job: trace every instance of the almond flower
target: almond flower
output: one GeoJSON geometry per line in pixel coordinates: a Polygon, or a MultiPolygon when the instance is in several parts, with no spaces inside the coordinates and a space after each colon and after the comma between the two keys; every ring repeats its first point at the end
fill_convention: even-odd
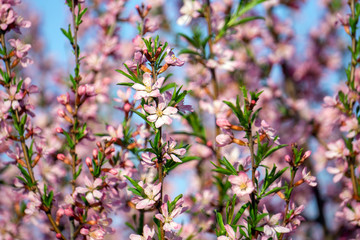
{"type": "Polygon", "coordinates": [[[165,124],[169,125],[172,123],[172,119],[170,117],[171,115],[176,114],[178,110],[175,107],[167,106],[167,103],[162,99],[164,98],[159,98],[159,102],[157,106],[157,107],[152,106],[148,105],[144,105],[144,108],[147,113],[149,113],[149,115],[146,119],[150,122],[155,122],[155,127],[158,128],[165,124]]]}
{"type": "MultiPolygon", "coordinates": [[[[289,228],[282,226],[279,225],[279,222],[281,218],[282,214],[280,213],[273,215],[270,218],[268,214],[263,220],[267,223],[266,224],[264,227],[264,233],[268,236],[273,238],[271,239],[277,240],[277,233],[289,233],[291,230],[289,228]]],[[[268,213],[268,212],[265,205],[264,206],[263,213],[269,214],[268,213]]]]}
{"type": "Polygon", "coordinates": [[[143,76],[143,85],[138,83],[136,83],[131,87],[138,91],[136,93],[134,96],[134,99],[137,100],[144,98],[155,97],[159,97],[160,95],[160,89],[164,81],[164,77],[159,78],[153,85],[152,82],[152,78],[150,73],[145,73],[143,76]]]}
{"type": "Polygon", "coordinates": [[[176,141],[174,141],[171,137],[169,143],[165,146],[165,150],[166,152],[164,156],[167,159],[171,159],[175,162],[182,162],[179,158],[178,156],[182,156],[186,153],[186,149],[184,148],[175,149],[176,145],[176,141]]]}
{"type": "Polygon", "coordinates": [[[8,25],[12,24],[15,20],[15,13],[11,7],[11,5],[10,4],[6,4],[2,3],[0,7],[0,27],[3,31],[7,29],[8,27],[8,25]]]}
{"type": "Polygon", "coordinates": [[[192,18],[196,18],[196,17],[200,16],[200,13],[197,11],[201,9],[201,5],[198,1],[190,0],[184,0],[184,4],[180,9],[180,13],[183,15],[177,20],[177,24],[182,25],[187,25],[191,22],[192,18]]]}
{"type": "Polygon", "coordinates": [[[93,182],[92,183],[88,177],[84,177],[86,178],[84,179],[86,187],[77,187],[76,190],[77,193],[82,193],[86,194],[86,198],[89,203],[92,204],[96,202],[96,199],[100,199],[103,195],[97,188],[101,186],[102,184],[102,179],[98,178],[93,182]]]}
{"type": "Polygon", "coordinates": [[[175,208],[169,214],[168,207],[168,203],[166,202],[170,201],[168,195],[165,195],[164,200],[164,202],[161,207],[161,215],[160,213],[155,215],[155,217],[164,223],[163,229],[166,231],[178,230],[181,228],[181,224],[174,222],[173,219],[179,215],[187,210],[187,207],[183,207],[182,204],[184,203],[184,199],[180,198],[177,202],[175,208]]]}
{"type": "Polygon", "coordinates": [[[227,236],[220,236],[216,239],[219,240],[236,240],[240,239],[240,235],[238,227],[237,226],[237,230],[236,234],[235,232],[231,226],[227,224],[224,226],[227,233],[227,236]]]}
{"type": "Polygon", "coordinates": [[[227,129],[223,128],[222,130],[224,133],[217,136],[216,137],[217,146],[219,147],[223,147],[232,143],[234,138],[233,132],[229,129],[227,129]]]}
{"type": "Polygon", "coordinates": [[[28,202],[25,210],[25,214],[29,215],[33,215],[35,213],[39,212],[40,206],[41,208],[42,203],[39,196],[35,193],[33,192],[29,192],[28,197],[28,202]]]}
{"type": "Polygon", "coordinates": [[[7,106],[11,106],[13,110],[20,109],[20,104],[19,100],[21,100],[24,98],[24,94],[22,91],[18,92],[17,91],[17,86],[14,85],[10,87],[9,92],[10,93],[6,93],[2,91],[0,91],[0,97],[1,97],[6,100],[4,104],[7,106]]]}
{"type": "Polygon", "coordinates": [[[351,205],[351,209],[347,207],[345,207],[343,211],[344,215],[345,218],[353,225],[355,225],[360,226],[360,203],[354,202],[351,205]]]}
{"type": "Polygon", "coordinates": [[[254,190],[254,186],[252,182],[249,178],[245,172],[240,172],[237,177],[233,175],[228,178],[229,181],[232,185],[232,189],[237,196],[242,196],[247,195],[253,192],[254,190]]]}
{"type": "Polygon", "coordinates": [[[143,234],[142,236],[134,234],[131,234],[130,236],[130,240],[152,240],[155,233],[155,230],[152,228],[151,230],[150,227],[147,225],[146,224],[143,228],[143,234]]]}
{"type": "Polygon", "coordinates": [[[164,60],[165,60],[166,64],[168,64],[170,66],[183,66],[185,62],[185,61],[182,60],[176,57],[172,50],[169,47],[167,50],[167,54],[164,60]]]}
{"type": "Polygon", "coordinates": [[[155,205],[156,203],[160,198],[161,194],[160,195],[161,187],[161,183],[157,184],[158,185],[150,184],[144,184],[143,182],[139,182],[139,184],[142,188],[143,187],[146,198],[145,198],[138,196],[134,197],[133,200],[133,201],[136,205],[136,209],[149,209],[155,205]]]}
{"type": "Polygon", "coordinates": [[[316,178],[315,176],[311,176],[310,172],[307,172],[307,168],[305,167],[302,171],[302,175],[305,182],[310,186],[315,187],[317,185],[316,178]]]}
{"type": "Polygon", "coordinates": [[[156,163],[157,162],[152,160],[157,157],[156,156],[155,154],[150,152],[145,152],[147,153],[142,153],[141,156],[141,164],[149,167],[153,167],[156,163]]]}
{"type": "Polygon", "coordinates": [[[329,143],[328,146],[329,151],[327,151],[325,152],[325,156],[330,159],[338,158],[342,158],[348,155],[349,155],[349,151],[346,147],[344,142],[341,138],[334,143],[329,143]]]}
{"type": "Polygon", "coordinates": [[[333,167],[330,166],[325,169],[329,172],[329,173],[334,175],[333,180],[334,183],[339,182],[343,177],[348,170],[348,163],[342,159],[338,159],[335,163],[335,164],[337,166],[333,167]]]}
{"type": "Polygon", "coordinates": [[[19,39],[10,39],[9,42],[12,47],[14,47],[16,57],[20,58],[20,59],[26,56],[28,52],[31,47],[31,45],[30,44],[26,44],[22,43],[19,39]]]}
{"type": "Polygon", "coordinates": [[[100,227],[92,226],[90,229],[84,228],[81,229],[80,232],[83,235],[87,236],[86,240],[103,240],[106,233],[105,230],[100,227]]]}

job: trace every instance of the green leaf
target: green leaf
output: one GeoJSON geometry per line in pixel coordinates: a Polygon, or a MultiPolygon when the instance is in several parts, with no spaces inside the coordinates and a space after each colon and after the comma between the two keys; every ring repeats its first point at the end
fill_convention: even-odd
{"type": "Polygon", "coordinates": [[[244,6],[240,8],[238,8],[238,10],[236,14],[239,18],[241,16],[255,7],[260,4],[266,1],[267,0],[254,0],[252,1],[251,1],[244,6]]]}
{"type": "Polygon", "coordinates": [[[246,209],[249,205],[250,203],[248,202],[242,206],[235,216],[232,222],[232,224],[237,224],[237,223],[246,209]]]}
{"type": "Polygon", "coordinates": [[[220,234],[223,235],[227,232],[226,231],[222,217],[221,213],[217,212],[216,211],[216,216],[218,224],[220,228],[220,234]]]}
{"type": "Polygon", "coordinates": [[[123,176],[128,179],[133,186],[140,192],[143,192],[144,191],[142,187],[135,181],[129,177],[125,175],[123,176]]]}
{"type": "Polygon", "coordinates": [[[148,121],[146,116],[140,112],[135,110],[130,110],[139,116],[144,120],[155,130],[157,129],[155,128],[153,123],[148,121]]]}
{"type": "MultiPolygon", "coordinates": [[[[117,85],[126,86],[132,87],[134,84],[135,83],[124,82],[122,83],[117,83],[117,85]]],[[[116,71],[117,71],[117,70],[116,69],[116,71]]]]}
{"type": "Polygon", "coordinates": [[[237,175],[237,171],[236,170],[230,162],[224,157],[222,157],[224,158],[220,160],[220,163],[224,165],[227,169],[233,173],[233,175],[237,175]]]}
{"type": "Polygon", "coordinates": [[[272,148],[268,151],[266,153],[263,157],[263,159],[264,159],[276,151],[289,145],[285,144],[281,144],[283,145],[279,145],[277,146],[272,148]]]}
{"type": "Polygon", "coordinates": [[[188,49],[182,49],[181,51],[180,49],[179,55],[183,54],[187,54],[196,55],[202,57],[202,55],[198,52],[194,50],[188,49]]]}
{"type": "Polygon", "coordinates": [[[65,131],[63,133],[65,136],[67,140],[69,147],[72,148],[74,147],[74,143],[71,138],[69,134],[65,131]]]}
{"type": "Polygon", "coordinates": [[[285,187],[276,187],[272,189],[260,197],[263,198],[274,193],[276,193],[280,191],[280,190],[284,190],[287,188],[285,187]]]}
{"type": "Polygon", "coordinates": [[[250,16],[252,17],[247,17],[239,20],[235,22],[228,26],[230,27],[228,28],[232,27],[231,28],[239,25],[244,24],[251,21],[256,20],[260,20],[258,19],[265,20],[263,17],[257,16],[250,16]]]}
{"type": "Polygon", "coordinates": [[[174,88],[178,85],[177,84],[173,82],[174,83],[170,83],[166,85],[161,88],[160,87],[160,92],[163,93],[168,90],[172,88],[174,88]]]}
{"type": "Polygon", "coordinates": [[[126,227],[127,226],[135,232],[136,232],[136,228],[132,226],[129,222],[125,222],[126,227]]]}
{"type": "Polygon", "coordinates": [[[75,174],[74,179],[76,180],[80,174],[82,170],[82,164],[80,164],[78,169],[75,174]]]}

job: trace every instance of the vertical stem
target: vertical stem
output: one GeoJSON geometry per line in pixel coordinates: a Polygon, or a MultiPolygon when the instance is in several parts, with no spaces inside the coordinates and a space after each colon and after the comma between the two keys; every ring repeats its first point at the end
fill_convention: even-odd
{"type": "MultiPolygon", "coordinates": [[[[355,72],[357,63],[355,59],[354,60],[354,55],[356,52],[356,44],[357,46],[356,37],[356,27],[353,29],[351,29],[351,39],[352,45],[351,47],[352,51],[351,60],[351,64],[350,79],[348,80],[347,84],[350,90],[354,90],[355,72]]],[[[351,156],[348,159],[349,166],[352,184],[353,186],[353,192],[356,198],[358,197],[358,190],[357,181],[355,173],[355,158],[351,156]]],[[[351,10],[351,16],[353,20],[357,20],[356,21],[355,27],[357,24],[358,19],[354,19],[356,18],[355,13],[355,0],[350,0],[349,3],[351,10]]],[[[350,108],[351,110],[353,106],[353,102],[351,99],[350,101],[350,108]]]]}
{"type": "MultiPolygon", "coordinates": [[[[71,136],[74,146],[70,150],[70,154],[72,158],[72,174],[73,178],[71,182],[72,186],[72,193],[74,193],[76,186],[76,168],[77,156],[76,149],[77,141],[76,136],[78,125],[78,117],[79,99],[78,90],[80,78],[79,73],[80,59],[79,61],[78,38],[78,26],[76,22],[75,4],[75,0],[72,0],[71,9],[72,15],[73,35],[74,33],[73,39],[74,39],[72,47],[74,51],[75,61],[75,82],[76,82],[74,90],[75,97],[74,102],[74,112],[72,113],[73,121],[73,125],[71,131],[71,136]]],[[[74,219],[70,218],[70,236],[71,240],[75,240],[74,230],[75,232],[75,224],[74,219]]],[[[81,8],[81,4],[79,2],[77,8],[81,8]]]]}
{"type": "MultiPolygon", "coordinates": [[[[257,190],[256,184],[256,180],[255,175],[257,167],[255,162],[254,151],[254,143],[252,135],[252,126],[251,122],[249,122],[247,131],[247,135],[249,144],[250,156],[251,160],[252,172],[252,182],[255,189],[251,194],[250,196],[251,200],[250,211],[252,210],[253,211],[253,215],[256,216],[257,214],[257,200],[255,194],[256,188],[257,190]]],[[[252,237],[254,237],[256,233],[256,232],[255,228],[252,228],[252,232],[251,233],[252,237]]]]}
{"type": "MultiPolygon", "coordinates": [[[[26,166],[27,169],[32,182],[36,183],[36,181],[31,164],[31,160],[28,154],[27,148],[23,134],[20,138],[21,147],[24,155],[26,166]]],[[[11,74],[10,59],[7,53],[5,38],[5,33],[1,33],[0,36],[1,45],[3,49],[6,56],[4,56],[4,60],[6,71],[10,79],[10,85],[12,80],[11,74]]],[[[61,235],[61,240],[66,240],[66,239],[56,224],[51,214],[51,210],[49,209],[45,209],[47,210],[43,210],[46,214],[51,225],[56,233],[61,235]]],[[[20,117],[19,113],[17,109],[14,109],[15,115],[15,119],[12,119],[18,123],[20,122],[20,117]]],[[[34,189],[33,191],[38,193],[40,197],[41,202],[42,200],[42,194],[40,190],[36,184],[34,189]]]]}
{"type": "MultiPolygon", "coordinates": [[[[286,200],[286,205],[284,213],[283,227],[284,226],[287,224],[288,218],[287,220],[287,215],[289,207],[292,191],[291,189],[291,191],[288,198],[286,200]]],[[[291,170],[291,177],[289,186],[292,190],[293,188],[295,176],[297,169],[294,167],[292,167],[291,170]]],[[[284,236],[284,235],[282,232],[278,240],[282,240],[284,236]]]]}
{"type": "MultiPolygon", "coordinates": [[[[163,204],[163,185],[164,181],[163,168],[163,160],[162,158],[158,158],[158,166],[157,164],[158,170],[159,182],[161,183],[160,196],[160,197],[158,205],[158,210],[161,214],[162,213],[161,208],[162,202],[163,204]]],[[[154,62],[151,62],[152,74],[152,84],[154,84],[157,80],[157,73],[155,67],[154,62]]],[[[163,226],[164,228],[164,224],[161,220],[160,222],[160,226],[161,240],[165,240],[165,232],[163,226]]],[[[162,133],[162,128],[161,126],[158,130],[160,135],[160,138],[158,144],[159,149],[162,145],[161,139],[162,133]]],[[[158,98],[155,99],[157,105],[158,107],[159,102],[158,98]]]]}

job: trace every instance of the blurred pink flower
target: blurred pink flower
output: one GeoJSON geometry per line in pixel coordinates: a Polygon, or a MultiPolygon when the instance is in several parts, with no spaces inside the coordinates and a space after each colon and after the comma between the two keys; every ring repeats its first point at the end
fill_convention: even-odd
{"type": "Polygon", "coordinates": [[[254,187],[253,182],[249,178],[245,172],[240,172],[237,177],[233,175],[228,178],[229,181],[232,185],[232,189],[237,196],[242,196],[247,195],[253,192],[255,188],[254,187]]]}
{"type": "Polygon", "coordinates": [[[130,236],[130,240],[152,240],[154,236],[155,232],[155,231],[152,227],[150,230],[150,227],[146,224],[143,228],[143,234],[142,236],[134,234],[131,234],[130,236]]]}

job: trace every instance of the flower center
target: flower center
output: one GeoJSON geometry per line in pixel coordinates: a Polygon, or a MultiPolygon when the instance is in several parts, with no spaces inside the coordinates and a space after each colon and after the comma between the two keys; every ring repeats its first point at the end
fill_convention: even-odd
{"type": "Polygon", "coordinates": [[[242,191],[245,190],[246,190],[247,186],[247,184],[245,183],[241,183],[240,186],[239,186],[242,191]]]}
{"type": "Polygon", "coordinates": [[[146,90],[147,93],[150,93],[152,91],[152,87],[150,86],[146,86],[145,90],[146,90]]]}
{"type": "Polygon", "coordinates": [[[163,111],[162,110],[158,108],[156,112],[156,114],[159,118],[160,117],[163,115],[163,111]]]}

